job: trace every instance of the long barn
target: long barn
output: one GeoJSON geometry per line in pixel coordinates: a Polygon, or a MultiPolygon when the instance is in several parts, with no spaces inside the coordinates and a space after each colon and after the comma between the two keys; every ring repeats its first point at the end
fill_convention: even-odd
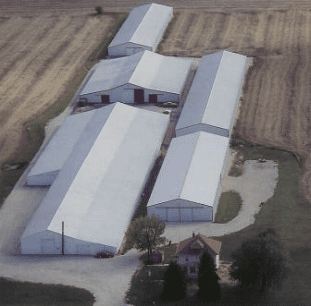
{"type": "Polygon", "coordinates": [[[170,101],[179,102],[193,59],[184,59],[173,57],[160,55],[149,51],[144,51],[131,56],[101,61],[93,74],[80,93],[80,99],[92,103],[105,103],[120,102],[132,104],[149,102],[153,103],[170,101]]]}
{"type": "Polygon", "coordinates": [[[57,176],[68,158],[71,154],[73,149],[87,125],[96,111],[95,110],[68,116],[47,145],[31,169],[27,176],[27,185],[34,186],[43,186],[52,185],[57,176]]]}
{"type": "Polygon", "coordinates": [[[139,201],[140,196],[154,162],[158,155],[169,123],[169,116],[163,114],[147,111],[120,103],[116,103],[104,107],[95,111],[61,170],[26,229],[21,238],[21,249],[23,254],[61,254],[63,248],[65,254],[94,254],[98,252],[117,253],[124,237],[125,232],[139,201]],[[62,244],[62,222],[64,222],[64,244],[62,244]]]}
{"type": "Polygon", "coordinates": [[[160,220],[168,222],[188,222],[213,221],[217,209],[218,201],[221,191],[221,178],[223,174],[224,165],[228,154],[229,138],[204,132],[196,132],[194,133],[172,139],[171,143],[166,156],[147,206],[148,215],[154,215],[160,220]]]}
{"type": "Polygon", "coordinates": [[[247,57],[242,55],[226,51],[221,51],[204,57],[197,71],[181,114],[175,129],[177,137],[198,131],[203,131],[216,134],[223,136],[230,137],[234,123],[235,123],[237,110],[239,105],[239,96],[241,93],[244,79],[248,66],[246,61],[247,57]]]}
{"type": "Polygon", "coordinates": [[[108,47],[108,52],[109,56],[113,57],[128,56],[144,50],[148,50],[154,52],[156,52],[157,47],[167,27],[173,16],[173,8],[168,6],[153,3],[140,6],[133,9],[108,47]]]}

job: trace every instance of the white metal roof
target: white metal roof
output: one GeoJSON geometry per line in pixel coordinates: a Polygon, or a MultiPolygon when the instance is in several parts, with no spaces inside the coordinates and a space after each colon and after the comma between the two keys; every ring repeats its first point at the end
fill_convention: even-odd
{"type": "Polygon", "coordinates": [[[61,221],[65,222],[65,235],[80,240],[108,245],[119,248],[135,207],[138,201],[148,173],[151,168],[162,143],[170,119],[165,115],[136,108],[119,103],[115,103],[97,110],[95,115],[86,127],[74,149],[24,233],[23,237],[47,230],[61,234],[61,221]],[[110,117],[105,121],[101,120],[107,113],[110,117]]]}
{"type": "Polygon", "coordinates": [[[202,132],[198,132],[174,138],[171,143],[159,174],[154,188],[147,206],[157,205],[172,200],[181,199],[200,204],[209,206],[213,206],[219,182],[220,177],[223,167],[228,146],[229,146],[229,138],[213,134],[202,132]]]}
{"type": "Polygon", "coordinates": [[[225,51],[221,51],[204,57],[198,69],[194,79],[186,101],[176,127],[176,130],[202,123],[225,129],[229,129],[235,107],[237,102],[237,98],[241,85],[245,71],[246,60],[246,56],[225,51]]]}
{"type": "Polygon", "coordinates": [[[90,111],[84,113],[68,116],[52,138],[48,144],[27,176],[27,179],[31,180],[33,178],[44,174],[51,173],[56,171],[60,171],[73,149],[80,136],[93,115],[95,111],[90,111]]]}
{"type": "Polygon", "coordinates": [[[111,47],[124,44],[130,42],[140,45],[153,47],[158,37],[162,34],[163,30],[163,25],[165,25],[167,20],[173,13],[173,8],[168,6],[153,3],[140,6],[133,9],[112,41],[108,47],[111,47]]]}
{"type": "Polygon", "coordinates": [[[108,90],[127,84],[135,85],[146,89],[172,93],[180,94],[186,79],[193,60],[189,59],[163,56],[147,50],[130,56],[114,59],[105,60],[101,61],[98,67],[85,86],[80,94],[81,95],[108,90]]]}

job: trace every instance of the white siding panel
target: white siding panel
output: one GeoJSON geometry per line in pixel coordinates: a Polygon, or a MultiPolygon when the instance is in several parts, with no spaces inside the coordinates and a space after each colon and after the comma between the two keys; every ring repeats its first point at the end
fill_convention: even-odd
{"type": "Polygon", "coordinates": [[[206,207],[202,208],[193,208],[193,221],[213,221],[213,208],[211,207],[206,207]]]}
{"type": "Polygon", "coordinates": [[[163,221],[167,221],[167,209],[165,208],[160,208],[152,207],[152,209],[148,209],[148,215],[151,216],[153,215],[157,217],[158,220],[163,221]]]}
{"type": "Polygon", "coordinates": [[[167,211],[167,221],[172,222],[179,222],[180,220],[180,213],[179,208],[168,208],[167,211]]]}
{"type": "Polygon", "coordinates": [[[182,222],[184,222],[193,221],[192,210],[192,208],[180,208],[180,217],[182,222]]]}

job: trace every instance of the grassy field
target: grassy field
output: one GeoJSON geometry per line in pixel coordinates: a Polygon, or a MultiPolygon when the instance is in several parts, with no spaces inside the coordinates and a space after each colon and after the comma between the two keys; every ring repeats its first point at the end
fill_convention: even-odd
{"type": "Polygon", "coordinates": [[[241,208],[242,204],[242,200],[239,194],[235,192],[229,191],[230,192],[226,192],[222,193],[220,198],[215,218],[215,223],[226,223],[230,221],[235,218],[238,214],[241,208]]]}
{"type": "Polygon", "coordinates": [[[288,151],[256,145],[240,139],[236,141],[234,148],[240,151],[244,155],[245,159],[256,159],[261,158],[269,160],[276,160],[279,164],[279,177],[274,196],[265,203],[257,216],[254,224],[239,232],[221,237],[216,237],[223,242],[220,257],[221,260],[231,260],[230,254],[236,248],[246,239],[250,238],[270,227],[275,229],[280,236],[283,243],[290,253],[293,261],[293,268],[290,277],[286,282],[282,291],[278,292],[273,296],[270,295],[257,305],[310,305],[311,301],[311,297],[309,286],[311,283],[311,276],[309,272],[311,268],[311,232],[310,230],[311,218],[309,211],[310,203],[303,197],[301,185],[302,170],[299,166],[299,160],[296,155],[288,151]]]}
{"type": "Polygon", "coordinates": [[[38,305],[55,306],[71,306],[75,305],[80,306],[90,306],[94,304],[95,299],[93,295],[86,290],[62,285],[54,285],[36,284],[28,282],[20,282],[3,278],[0,278],[0,305],[30,305],[34,306],[38,305]]]}

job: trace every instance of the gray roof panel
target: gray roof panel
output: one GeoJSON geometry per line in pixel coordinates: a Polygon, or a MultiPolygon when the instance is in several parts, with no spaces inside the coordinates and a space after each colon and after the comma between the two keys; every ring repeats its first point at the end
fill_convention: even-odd
{"type": "Polygon", "coordinates": [[[155,42],[158,41],[158,37],[163,34],[163,25],[165,25],[168,19],[173,13],[173,8],[163,5],[153,3],[140,6],[133,9],[124,23],[108,47],[113,47],[119,45],[129,42],[140,45],[145,46],[154,47],[155,42]]]}
{"type": "Polygon", "coordinates": [[[237,97],[245,71],[246,56],[233,53],[227,51],[223,51],[203,57],[202,61],[198,69],[181,114],[176,127],[176,130],[202,123],[225,129],[229,129],[233,114],[237,102],[237,97]]]}

